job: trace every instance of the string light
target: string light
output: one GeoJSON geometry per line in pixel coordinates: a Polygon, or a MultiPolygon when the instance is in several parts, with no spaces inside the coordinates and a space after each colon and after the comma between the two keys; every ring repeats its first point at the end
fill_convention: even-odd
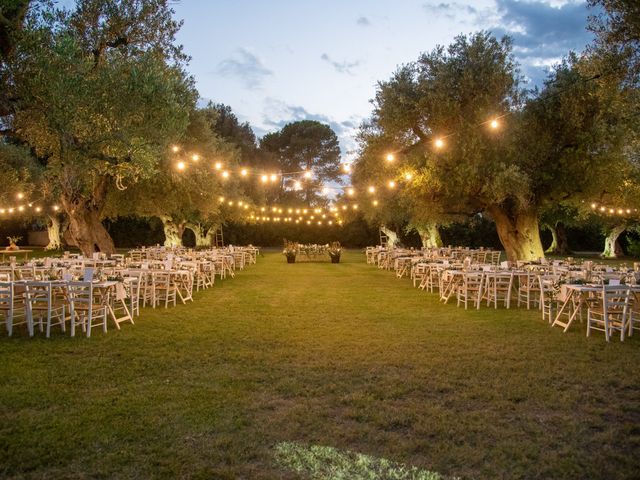
{"type": "Polygon", "coordinates": [[[349,196],[353,196],[355,194],[355,190],[353,188],[349,188],[347,191],[347,193],[349,196]]]}
{"type": "Polygon", "coordinates": [[[176,145],[173,145],[172,147],[172,151],[175,153],[177,153],[180,149],[180,147],[176,145]]]}
{"type": "Polygon", "coordinates": [[[227,171],[223,171],[222,173],[222,177],[226,179],[227,178],[229,177],[229,172],[227,171]]]}
{"type": "Polygon", "coordinates": [[[441,138],[436,138],[434,142],[434,146],[438,149],[440,149],[444,147],[444,140],[441,138]]]}
{"type": "Polygon", "coordinates": [[[388,153],[385,158],[387,162],[393,162],[395,159],[395,157],[393,153],[388,153]]]}
{"type": "Polygon", "coordinates": [[[246,168],[242,168],[240,172],[241,176],[246,177],[248,174],[248,172],[246,168]]]}
{"type": "Polygon", "coordinates": [[[185,170],[186,168],[186,163],[182,161],[180,161],[176,164],[176,168],[180,171],[185,170]]]}
{"type": "Polygon", "coordinates": [[[375,187],[373,186],[369,186],[368,188],[368,192],[371,193],[375,193],[375,187]]]}
{"type": "Polygon", "coordinates": [[[388,187],[392,189],[396,187],[396,182],[392,180],[388,182],[388,187]]]}
{"type": "Polygon", "coordinates": [[[495,130],[498,129],[499,125],[499,123],[497,119],[494,119],[490,121],[490,127],[495,130]]]}
{"type": "Polygon", "coordinates": [[[312,177],[312,172],[308,170],[303,172],[305,173],[303,174],[304,178],[309,179],[312,177]]]}
{"type": "Polygon", "coordinates": [[[193,154],[192,156],[192,160],[196,162],[199,161],[200,157],[198,154],[193,154]]]}
{"type": "Polygon", "coordinates": [[[214,168],[217,170],[221,170],[222,168],[222,164],[221,162],[217,162],[214,164],[214,168]]]}

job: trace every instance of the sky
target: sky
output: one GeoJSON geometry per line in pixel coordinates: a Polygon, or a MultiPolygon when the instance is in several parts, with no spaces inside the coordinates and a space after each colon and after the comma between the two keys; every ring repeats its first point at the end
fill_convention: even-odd
{"type": "Polygon", "coordinates": [[[527,1],[503,0],[454,1],[436,0],[181,0],[172,3],[177,18],[185,22],[177,38],[191,58],[189,70],[194,77],[203,103],[210,101],[229,105],[241,121],[248,121],[258,137],[297,120],[310,119],[329,124],[338,135],[344,161],[352,160],[356,145],[354,136],[360,123],[371,115],[377,82],[389,79],[398,66],[417,60],[421,52],[429,52],[438,45],[448,45],[457,34],[488,30],[497,36],[510,35],[514,41],[514,53],[530,86],[540,85],[546,71],[571,50],[582,51],[592,38],[586,27],[589,11],[584,1],[538,0],[527,1]]]}

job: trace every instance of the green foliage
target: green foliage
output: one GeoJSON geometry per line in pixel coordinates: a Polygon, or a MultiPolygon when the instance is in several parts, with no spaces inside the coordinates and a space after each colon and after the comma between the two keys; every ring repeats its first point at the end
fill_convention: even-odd
{"type": "MultiPolygon", "coordinates": [[[[319,193],[325,181],[339,181],[341,176],[340,165],[340,149],[337,137],[330,126],[311,120],[304,120],[287,124],[279,131],[265,135],[260,142],[260,149],[269,155],[274,163],[283,172],[300,172],[305,169],[313,172],[314,178],[305,180],[302,191],[304,201],[309,205],[322,200],[319,193]]],[[[289,188],[294,187],[288,181],[281,186],[289,188]]]]}

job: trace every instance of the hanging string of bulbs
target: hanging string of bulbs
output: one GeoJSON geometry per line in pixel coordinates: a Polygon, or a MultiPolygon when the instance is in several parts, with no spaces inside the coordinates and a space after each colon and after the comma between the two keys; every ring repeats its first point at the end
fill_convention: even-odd
{"type": "MultiPolygon", "coordinates": [[[[31,213],[40,214],[46,209],[40,205],[41,201],[31,201],[26,199],[23,193],[20,192],[16,194],[17,204],[6,206],[0,206],[0,215],[5,216],[10,216],[14,214],[31,213]]],[[[57,205],[53,205],[49,207],[51,211],[58,212],[61,208],[57,205]]]]}

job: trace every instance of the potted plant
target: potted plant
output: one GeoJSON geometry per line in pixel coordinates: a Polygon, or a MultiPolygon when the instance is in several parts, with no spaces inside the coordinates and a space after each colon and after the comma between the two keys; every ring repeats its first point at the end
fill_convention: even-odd
{"type": "Polygon", "coordinates": [[[336,242],[332,242],[329,246],[327,250],[331,260],[331,263],[339,263],[341,254],[342,248],[339,242],[337,240],[336,242]]]}
{"type": "Polygon", "coordinates": [[[10,251],[19,250],[19,247],[17,246],[17,242],[21,240],[23,238],[20,236],[8,236],[7,239],[9,240],[9,244],[6,248],[7,251],[10,251]]]}
{"type": "Polygon", "coordinates": [[[295,263],[296,256],[298,251],[298,244],[295,242],[291,242],[284,239],[284,245],[283,254],[287,259],[287,263],[295,263]]]}

